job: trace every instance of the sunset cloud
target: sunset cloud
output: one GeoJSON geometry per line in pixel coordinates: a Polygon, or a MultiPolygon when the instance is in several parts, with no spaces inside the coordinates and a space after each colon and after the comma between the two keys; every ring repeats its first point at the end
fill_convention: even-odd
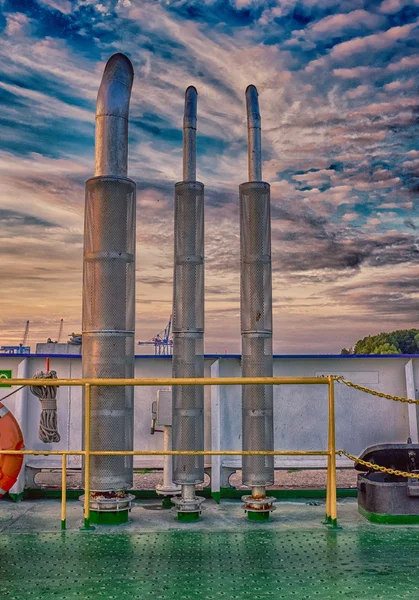
{"type": "Polygon", "coordinates": [[[419,2],[387,0],[375,5],[364,1],[250,0],[182,0],[166,3],[147,0],[32,0],[4,1],[0,23],[2,29],[0,95],[2,105],[0,165],[0,257],[2,268],[1,344],[19,342],[26,318],[31,320],[31,345],[54,335],[61,317],[69,333],[80,329],[84,183],[93,173],[95,99],[105,62],[113,52],[124,51],[133,61],[135,76],[130,115],[130,150],[129,175],[137,182],[137,339],[148,339],[163,328],[171,312],[173,244],[173,186],[181,177],[183,94],[189,84],[198,88],[198,178],[206,184],[206,351],[239,351],[239,228],[238,185],[247,179],[247,140],[244,92],[250,82],[258,87],[262,114],[264,178],[271,183],[275,326],[274,347],[277,353],[335,352],[372,332],[415,324],[418,300],[415,285],[419,244],[416,199],[419,192],[417,126],[418,111],[417,92],[419,2]]]}

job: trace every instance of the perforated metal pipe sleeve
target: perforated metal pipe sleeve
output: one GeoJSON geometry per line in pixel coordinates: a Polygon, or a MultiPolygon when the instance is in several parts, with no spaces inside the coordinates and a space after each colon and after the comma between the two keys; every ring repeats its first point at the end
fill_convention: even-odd
{"type": "MultiPolygon", "coordinates": [[[[204,390],[202,386],[174,386],[172,393],[172,446],[174,450],[204,450],[204,390]]],[[[173,367],[172,377],[190,377],[203,376],[204,370],[203,343],[203,335],[199,333],[187,334],[175,333],[174,340],[172,363],[173,367]]],[[[178,484],[196,484],[204,481],[204,456],[181,456],[174,456],[173,465],[173,481],[178,484]]]]}
{"type": "MultiPolygon", "coordinates": [[[[202,377],[204,373],[203,344],[204,320],[204,185],[198,182],[182,182],[175,185],[174,279],[173,298],[173,344],[172,377],[202,377]]],[[[172,446],[174,450],[204,450],[204,391],[202,386],[174,386],[172,393],[172,446]]],[[[204,463],[203,456],[174,456],[173,481],[178,484],[195,484],[204,481],[204,463]]]]}
{"type": "MultiPolygon", "coordinates": [[[[273,377],[272,341],[272,289],[271,256],[270,201],[270,185],[263,182],[250,182],[240,185],[240,228],[241,250],[241,321],[242,343],[242,377],[265,376],[273,377]]],[[[261,386],[242,386],[242,428],[243,450],[274,450],[273,421],[273,389],[271,385],[261,386]]],[[[243,456],[243,483],[251,487],[268,485],[274,482],[274,456],[243,456]]]]}
{"type": "Polygon", "coordinates": [[[204,329],[204,185],[199,182],[179,182],[175,186],[174,221],[174,264],[173,333],[202,333],[204,329]]]}
{"type": "MultiPolygon", "coordinates": [[[[82,363],[83,377],[129,378],[134,376],[135,277],[135,227],[136,205],[135,183],[131,179],[114,177],[96,177],[87,181],[86,188],[83,289],[83,344],[82,363]]],[[[91,387],[91,450],[133,450],[133,387],[97,387],[91,387]]],[[[133,456],[91,456],[91,491],[115,491],[132,487],[133,456]]]]}
{"type": "Polygon", "coordinates": [[[270,188],[269,183],[261,182],[250,182],[239,185],[240,211],[241,301],[241,334],[272,334],[272,284],[271,261],[270,188]]]}

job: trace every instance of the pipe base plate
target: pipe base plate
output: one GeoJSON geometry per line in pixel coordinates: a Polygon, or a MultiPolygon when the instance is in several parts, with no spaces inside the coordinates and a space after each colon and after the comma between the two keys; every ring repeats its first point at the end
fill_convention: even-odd
{"type": "Polygon", "coordinates": [[[277,498],[266,496],[256,498],[250,495],[248,495],[241,498],[244,503],[242,507],[247,514],[249,520],[269,520],[271,511],[272,512],[276,509],[273,505],[277,498]]]}
{"type": "Polygon", "coordinates": [[[178,514],[178,520],[197,520],[201,514],[202,510],[201,506],[205,499],[201,497],[195,496],[195,497],[186,499],[181,497],[172,497],[172,502],[175,506],[172,510],[178,514]],[[179,514],[186,515],[194,515],[189,518],[185,517],[185,519],[179,518],[179,514]]]}
{"type": "MultiPolygon", "coordinates": [[[[98,524],[117,524],[125,522],[128,520],[128,514],[132,507],[132,502],[136,497],[132,494],[127,494],[122,497],[117,496],[113,497],[102,496],[97,493],[90,501],[90,507],[91,521],[98,524]],[[121,512],[121,516],[116,517],[109,517],[111,523],[106,523],[106,517],[100,517],[95,515],[103,515],[107,514],[112,515],[117,515],[121,512]]],[[[79,501],[84,502],[84,495],[79,497],[79,501]]]]}

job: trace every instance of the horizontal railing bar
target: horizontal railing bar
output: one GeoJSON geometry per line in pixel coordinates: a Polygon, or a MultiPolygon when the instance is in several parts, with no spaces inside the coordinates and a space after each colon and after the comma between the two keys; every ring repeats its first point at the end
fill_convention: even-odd
{"type": "MultiPolygon", "coordinates": [[[[327,451],[267,451],[232,451],[228,450],[206,451],[179,451],[150,450],[146,451],[90,451],[90,456],[144,456],[155,455],[159,456],[180,455],[190,455],[194,456],[199,455],[217,456],[228,455],[232,456],[265,455],[303,456],[322,455],[326,456],[330,453],[327,451]]],[[[14,450],[0,450],[0,455],[6,454],[27,455],[84,455],[86,451],[73,451],[69,450],[63,451],[58,450],[54,451],[14,450]]]]}
{"type": "Polygon", "coordinates": [[[28,455],[41,456],[45,456],[54,455],[52,456],[61,455],[68,455],[66,456],[76,455],[76,456],[85,454],[85,451],[58,450],[54,451],[30,450],[0,450],[0,455],[28,455]]]}
{"type": "Polygon", "coordinates": [[[148,378],[128,379],[93,378],[89,379],[85,378],[75,379],[42,379],[14,378],[3,380],[0,387],[20,386],[24,385],[39,386],[83,386],[87,384],[94,386],[166,386],[180,385],[184,386],[191,385],[293,385],[305,384],[316,385],[320,384],[328,385],[329,381],[327,377],[229,377],[214,378],[207,377],[203,378],[148,378]]]}
{"type": "MultiPolygon", "coordinates": [[[[217,451],[131,451],[129,452],[121,451],[114,455],[150,455],[192,455],[216,456],[227,455],[231,456],[266,455],[299,455],[303,456],[310,455],[329,455],[328,451],[249,451],[226,451],[221,450],[217,451]]],[[[110,451],[91,451],[90,454],[100,456],[110,456],[115,454],[110,451]]]]}

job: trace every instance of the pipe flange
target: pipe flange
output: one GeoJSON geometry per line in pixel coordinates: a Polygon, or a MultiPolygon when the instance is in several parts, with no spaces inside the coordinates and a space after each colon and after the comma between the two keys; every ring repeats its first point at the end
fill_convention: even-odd
{"type": "MultiPolygon", "coordinates": [[[[126,496],[122,497],[114,497],[110,498],[105,496],[98,495],[90,500],[90,510],[98,512],[107,512],[130,511],[132,507],[132,502],[135,498],[135,496],[131,494],[127,494],[126,496]]],[[[84,502],[84,495],[79,498],[80,502],[84,502]]]]}
{"type": "Polygon", "coordinates": [[[257,513],[264,512],[272,512],[277,508],[272,505],[276,502],[276,498],[267,496],[256,498],[250,495],[245,495],[241,499],[244,503],[242,506],[246,512],[253,512],[257,513]]]}
{"type": "Polygon", "coordinates": [[[173,486],[165,486],[162,484],[158,484],[155,489],[157,494],[163,496],[175,496],[180,494],[181,492],[181,486],[176,486],[178,485],[173,484],[173,486]]]}
{"type": "Polygon", "coordinates": [[[197,513],[201,514],[202,510],[201,505],[206,499],[201,497],[195,496],[194,498],[186,499],[177,496],[172,498],[172,503],[176,505],[172,510],[177,513],[181,512],[182,513],[197,513]]]}

